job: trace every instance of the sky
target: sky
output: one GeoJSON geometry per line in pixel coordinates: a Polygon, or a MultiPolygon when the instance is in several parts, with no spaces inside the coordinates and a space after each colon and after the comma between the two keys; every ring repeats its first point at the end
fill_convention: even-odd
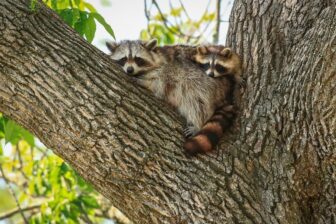
{"type": "MultiPolygon", "coordinates": [[[[86,0],[92,4],[111,26],[115,33],[116,39],[118,41],[125,39],[138,39],[141,30],[147,27],[147,22],[144,11],[144,0],[109,0],[110,4],[108,6],[101,4],[102,0],[86,0]]],[[[191,18],[199,19],[203,13],[209,1],[210,1],[209,9],[210,13],[215,11],[216,0],[182,0],[183,3],[191,18]]],[[[93,42],[93,44],[105,52],[108,52],[105,46],[105,41],[112,39],[106,31],[100,26],[98,26],[96,36],[93,42]]],[[[222,5],[221,16],[223,20],[228,21],[229,16],[232,6],[233,0],[222,0],[222,5]]],[[[225,44],[225,38],[228,27],[228,22],[221,22],[220,43],[225,44]]],[[[169,7],[169,0],[157,0],[158,3],[163,12],[168,12],[170,8],[169,7]]],[[[179,0],[171,0],[173,5],[178,6],[179,4],[179,0]]]]}

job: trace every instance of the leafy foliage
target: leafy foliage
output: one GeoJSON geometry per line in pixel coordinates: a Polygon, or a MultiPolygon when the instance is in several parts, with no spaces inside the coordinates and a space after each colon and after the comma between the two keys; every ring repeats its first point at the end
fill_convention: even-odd
{"type": "MultiPolygon", "coordinates": [[[[4,117],[0,113],[0,165],[3,172],[2,176],[15,190],[15,196],[21,205],[39,205],[39,210],[33,209],[28,218],[31,223],[61,223],[77,223],[81,220],[84,222],[98,222],[102,220],[96,216],[97,212],[101,215],[100,206],[100,196],[72,169],[63,161],[46,148],[26,130],[15,123],[15,122],[4,117]]],[[[6,204],[6,202],[0,200],[1,204],[6,204]]]]}
{"type": "MultiPolygon", "coordinates": [[[[87,41],[92,42],[94,38],[96,30],[97,22],[101,24],[108,33],[115,39],[115,36],[113,30],[109,24],[105,20],[96,10],[93,5],[84,0],[43,0],[47,5],[58,13],[61,18],[70,26],[76,30],[82,37],[86,38],[87,41]]],[[[36,6],[33,2],[37,0],[31,0],[31,8],[36,6]]]]}
{"type": "MultiPolygon", "coordinates": [[[[170,5],[170,10],[166,13],[162,12],[159,5],[156,1],[152,1],[152,3],[149,7],[146,3],[145,8],[146,15],[148,22],[147,29],[144,29],[141,31],[140,38],[144,40],[148,40],[152,38],[156,38],[160,44],[188,43],[196,44],[204,41],[205,37],[208,33],[208,29],[214,26],[216,17],[216,15],[214,12],[210,12],[206,9],[200,19],[193,20],[189,15],[181,1],[179,6],[174,6],[170,5]]],[[[211,30],[209,34],[214,34],[211,30]]]]}

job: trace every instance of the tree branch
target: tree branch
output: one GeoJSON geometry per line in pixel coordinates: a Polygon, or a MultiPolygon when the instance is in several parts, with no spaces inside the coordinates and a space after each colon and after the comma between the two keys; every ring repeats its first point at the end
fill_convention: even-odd
{"type": "Polygon", "coordinates": [[[214,44],[218,44],[219,38],[220,29],[221,19],[221,0],[217,0],[216,5],[216,20],[215,31],[213,37],[213,42],[214,44]]]}
{"type": "Polygon", "coordinates": [[[104,54],[89,44],[61,21],[56,14],[41,5],[36,13],[28,13],[20,8],[29,8],[27,0],[6,0],[0,2],[0,110],[36,135],[44,143],[73,167],[77,172],[131,219],[141,223],[197,223],[315,223],[332,222],[334,215],[335,181],[333,177],[335,156],[336,95],[334,91],[336,50],[335,11],[335,5],[329,1],[319,2],[306,0],[291,4],[284,1],[266,1],[260,2],[239,0],[235,1],[227,43],[242,56],[248,86],[241,102],[238,130],[225,136],[217,154],[202,155],[191,159],[185,157],[182,151],[183,138],[181,121],[177,115],[163,103],[136,85],[104,54]]]}
{"type": "Polygon", "coordinates": [[[149,23],[150,25],[150,18],[151,20],[149,13],[148,5],[147,4],[147,0],[144,0],[144,12],[147,22],[147,32],[150,36],[150,39],[154,38],[153,37],[151,33],[149,23]]]}
{"type": "MultiPolygon", "coordinates": [[[[14,213],[20,213],[20,214],[22,217],[25,224],[28,224],[28,221],[24,214],[24,213],[23,209],[22,209],[17,197],[14,190],[10,184],[4,173],[2,166],[2,164],[0,164],[0,172],[6,184],[7,185],[10,192],[14,199],[17,206],[16,212],[14,213]]],[[[0,215],[0,219],[1,221],[1,217],[0,215]]]]}
{"type": "MultiPolygon", "coordinates": [[[[34,210],[41,207],[41,204],[36,204],[38,205],[33,205],[23,208],[19,208],[19,207],[10,211],[6,212],[2,214],[0,214],[0,220],[8,219],[9,218],[17,214],[17,213],[21,213],[21,217],[23,212],[24,214],[24,212],[34,210]]],[[[28,221],[29,220],[24,220],[27,221],[26,223],[28,223],[28,221]]]]}

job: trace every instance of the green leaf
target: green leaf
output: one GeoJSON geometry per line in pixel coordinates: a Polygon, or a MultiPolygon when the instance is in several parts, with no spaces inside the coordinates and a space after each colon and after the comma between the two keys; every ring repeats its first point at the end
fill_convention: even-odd
{"type": "Polygon", "coordinates": [[[59,10],[57,11],[61,18],[70,26],[74,28],[74,26],[80,18],[80,10],[79,10],[75,8],[71,9],[65,9],[59,10]]]}
{"type": "Polygon", "coordinates": [[[86,207],[97,208],[99,208],[99,205],[97,201],[94,197],[87,195],[82,195],[81,197],[80,195],[80,200],[82,200],[82,201],[86,207]]]}
{"type": "Polygon", "coordinates": [[[143,40],[149,40],[150,38],[150,37],[147,30],[146,31],[145,29],[141,31],[140,34],[140,39],[143,40]]]}
{"type": "Polygon", "coordinates": [[[74,0],[75,3],[78,8],[80,5],[81,0],[74,0]]]}
{"type": "Polygon", "coordinates": [[[181,7],[177,8],[173,8],[170,13],[172,16],[176,17],[181,16],[181,12],[183,11],[183,8],[181,7]]]}
{"type": "Polygon", "coordinates": [[[5,120],[3,116],[1,114],[0,119],[0,140],[5,137],[4,131],[5,121],[3,120],[5,120]]]}
{"type": "Polygon", "coordinates": [[[7,143],[9,142],[13,144],[17,144],[20,139],[20,128],[14,121],[10,120],[8,120],[5,125],[4,129],[5,135],[5,142],[7,143]]]}
{"type": "Polygon", "coordinates": [[[213,21],[216,17],[216,14],[214,13],[207,13],[200,19],[203,20],[205,22],[213,21]]]}
{"type": "Polygon", "coordinates": [[[21,193],[18,199],[20,203],[21,204],[28,199],[28,195],[24,194],[26,193],[21,193]]]}
{"type": "Polygon", "coordinates": [[[63,161],[60,167],[60,175],[63,175],[70,170],[66,163],[64,162],[63,161]]]}
{"type": "Polygon", "coordinates": [[[89,9],[90,12],[96,12],[96,9],[93,7],[94,6],[89,3],[85,2],[83,3],[86,8],[89,9]]]}
{"type": "Polygon", "coordinates": [[[113,29],[111,27],[99,13],[91,13],[92,17],[93,15],[94,17],[104,28],[113,38],[114,39],[115,39],[115,35],[113,29]]]}
{"type": "Polygon", "coordinates": [[[51,8],[55,10],[57,10],[57,0],[51,0],[51,8]]]}
{"type": "Polygon", "coordinates": [[[88,17],[88,13],[87,12],[79,11],[80,14],[79,17],[78,21],[75,23],[74,27],[77,32],[82,36],[84,36],[85,33],[86,21],[88,17]]]}
{"type": "Polygon", "coordinates": [[[35,140],[33,135],[28,131],[24,129],[22,129],[21,132],[22,138],[32,147],[36,146],[35,145],[35,140]]]}
{"type": "Polygon", "coordinates": [[[63,20],[70,26],[72,27],[74,23],[73,19],[74,15],[73,10],[71,9],[61,9],[63,10],[59,10],[58,13],[63,20]]]}
{"type": "Polygon", "coordinates": [[[75,204],[77,203],[72,203],[71,205],[70,203],[69,213],[70,211],[69,218],[70,216],[73,220],[77,220],[80,215],[81,215],[81,211],[79,207],[75,204]]]}
{"type": "Polygon", "coordinates": [[[57,0],[57,8],[60,9],[73,8],[72,5],[72,4],[71,0],[57,0]]]}
{"type": "Polygon", "coordinates": [[[96,25],[93,15],[92,17],[91,13],[86,21],[85,26],[85,34],[87,41],[91,43],[93,41],[96,30],[96,25]]]}

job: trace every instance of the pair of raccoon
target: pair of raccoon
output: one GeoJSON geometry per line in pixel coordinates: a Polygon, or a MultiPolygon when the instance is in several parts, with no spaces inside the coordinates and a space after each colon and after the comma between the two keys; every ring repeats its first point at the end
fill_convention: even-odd
{"type": "Polygon", "coordinates": [[[235,115],[235,110],[233,99],[235,90],[237,86],[241,81],[241,65],[239,56],[229,49],[219,45],[205,45],[197,46],[179,45],[157,46],[156,39],[148,41],[130,40],[121,41],[120,43],[112,42],[107,42],[106,44],[111,53],[110,57],[121,66],[126,73],[135,78],[138,84],[148,89],[157,97],[163,99],[176,109],[187,120],[187,127],[184,132],[188,137],[184,145],[187,154],[192,155],[199,153],[204,153],[213,150],[217,145],[224,132],[232,125],[235,115]]]}

